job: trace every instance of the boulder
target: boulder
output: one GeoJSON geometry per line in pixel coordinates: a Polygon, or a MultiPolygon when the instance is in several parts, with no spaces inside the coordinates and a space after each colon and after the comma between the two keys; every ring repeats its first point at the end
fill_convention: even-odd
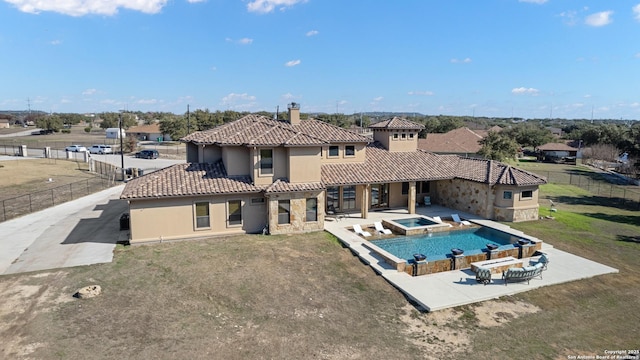
{"type": "Polygon", "coordinates": [[[98,285],[92,285],[79,289],[73,296],[80,299],[86,299],[95,297],[100,295],[101,293],[101,287],[98,285]]]}

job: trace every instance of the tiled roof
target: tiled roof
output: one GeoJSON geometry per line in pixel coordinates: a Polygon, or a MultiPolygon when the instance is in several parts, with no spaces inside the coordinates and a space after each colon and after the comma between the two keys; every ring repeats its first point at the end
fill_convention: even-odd
{"type": "Polygon", "coordinates": [[[321,190],[325,189],[325,185],[320,182],[300,183],[290,183],[287,178],[278,179],[266,188],[266,193],[284,193],[291,192],[310,191],[314,191],[321,190]]]}
{"type": "Polygon", "coordinates": [[[564,143],[546,143],[548,144],[544,144],[537,147],[537,150],[546,151],[576,151],[579,149],[570,146],[564,143]]]}
{"type": "Polygon", "coordinates": [[[315,146],[341,142],[354,143],[364,143],[369,142],[367,138],[336,126],[317,120],[301,120],[299,124],[292,125],[288,122],[275,120],[262,116],[252,114],[235,121],[204,131],[196,132],[183,137],[182,141],[200,144],[259,146],[315,146]]]}
{"type": "Polygon", "coordinates": [[[543,177],[517,168],[514,168],[509,165],[496,161],[480,159],[464,158],[453,155],[443,156],[441,157],[446,157],[452,163],[456,163],[455,168],[457,169],[456,176],[458,178],[485,183],[505,185],[513,185],[520,186],[545,184],[547,180],[543,177]]]}
{"type": "Polygon", "coordinates": [[[350,163],[328,164],[322,165],[321,174],[322,182],[328,185],[353,184],[360,184],[380,182],[387,182],[410,181],[426,179],[438,179],[453,178],[452,173],[455,169],[445,165],[441,166],[437,155],[423,151],[407,152],[389,152],[376,142],[367,146],[366,151],[366,158],[364,163],[350,163]]]}
{"type": "Polygon", "coordinates": [[[253,193],[261,191],[265,188],[253,185],[250,176],[228,177],[221,161],[214,164],[198,163],[179,164],[133,179],[127,183],[121,195],[120,199],[151,198],[218,194],[237,193],[253,193]]]}
{"type": "Polygon", "coordinates": [[[431,133],[427,134],[426,139],[418,139],[418,148],[424,150],[439,153],[477,153],[481,148],[479,141],[483,139],[483,136],[465,127],[452,130],[446,133],[431,133]]]}
{"type": "Polygon", "coordinates": [[[370,125],[369,128],[380,129],[406,129],[421,130],[425,128],[422,124],[417,123],[397,117],[392,117],[394,118],[381,121],[370,125]]]}

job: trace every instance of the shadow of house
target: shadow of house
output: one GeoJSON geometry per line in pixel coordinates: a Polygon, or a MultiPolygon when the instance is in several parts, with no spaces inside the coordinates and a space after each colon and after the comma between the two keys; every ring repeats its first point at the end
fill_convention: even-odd
{"type": "Polygon", "coordinates": [[[127,202],[122,200],[111,200],[106,204],[98,205],[91,211],[100,212],[100,216],[93,218],[83,218],[78,223],[71,231],[61,244],[76,244],[90,242],[94,243],[115,244],[118,242],[120,234],[120,228],[119,224],[120,216],[127,211],[127,202]]]}

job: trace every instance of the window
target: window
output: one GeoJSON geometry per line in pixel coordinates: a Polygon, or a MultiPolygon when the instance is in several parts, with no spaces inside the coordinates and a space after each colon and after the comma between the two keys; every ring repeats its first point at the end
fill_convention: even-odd
{"type": "Polygon", "coordinates": [[[344,187],[343,188],[343,209],[355,209],[356,205],[356,187],[354,186],[346,186],[344,187]]]}
{"type": "Polygon", "coordinates": [[[409,183],[407,182],[403,182],[402,185],[402,195],[407,195],[409,192],[409,183]]]}
{"type": "Polygon", "coordinates": [[[329,146],[329,150],[328,155],[330,157],[335,157],[339,156],[339,147],[337,146],[329,146]]]}
{"type": "Polygon", "coordinates": [[[315,198],[307,198],[306,201],[306,221],[309,222],[313,221],[317,221],[317,199],[315,198]]]}
{"type": "Polygon", "coordinates": [[[210,221],[209,202],[199,202],[195,204],[196,225],[196,229],[209,228],[210,226],[210,221]]]}
{"type": "Polygon", "coordinates": [[[503,199],[507,200],[511,200],[512,198],[512,191],[504,191],[503,194],[503,199]]]}
{"type": "Polygon", "coordinates": [[[394,133],[393,136],[393,140],[398,140],[399,136],[399,135],[398,133],[394,133]]]}
{"type": "Polygon", "coordinates": [[[528,190],[526,191],[522,191],[522,193],[521,197],[524,199],[529,199],[533,197],[533,193],[532,190],[528,190]]]}
{"type": "Polygon", "coordinates": [[[345,145],[345,156],[355,156],[355,146],[351,145],[347,145],[346,147],[345,145]]]}
{"type": "Polygon", "coordinates": [[[409,136],[410,139],[413,139],[415,135],[414,133],[410,133],[409,136]]]}
{"type": "Polygon", "coordinates": [[[260,173],[263,174],[273,174],[273,150],[271,149],[261,149],[260,152],[260,173]]]}
{"type": "Polygon", "coordinates": [[[251,204],[254,205],[258,205],[266,203],[264,198],[252,198],[251,200],[251,204]]]}
{"type": "Polygon", "coordinates": [[[420,185],[420,189],[419,193],[423,193],[422,194],[426,193],[430,193],[430,182],[428,181],[423,181],[419,183],[420,185]]]}
{"type": "Polygon", "coordinates": [[[279,200],[278,203],[278,224],[289,224],[290,222],[290,201],[288,200],[279,200]]]}
{"type": "Polygon", "coordinates": [[[241,225],[242,223],[242,213],[241,200],[232,200],[228,201],[228,221],[229,225],[241,225]]]}
{"type": "Polygon", "coordinates": [[[334,209],[338,210],[340,209],[339,188],[337,187],[328,187],[326,191],[326,201],[327,209],[333,208],[334,209]]]}
{"type": "Polygon", "coordinates": [[[401,136],[401,140],[406,140],[407,135],[406,133],[402,133],[401,136]]]}

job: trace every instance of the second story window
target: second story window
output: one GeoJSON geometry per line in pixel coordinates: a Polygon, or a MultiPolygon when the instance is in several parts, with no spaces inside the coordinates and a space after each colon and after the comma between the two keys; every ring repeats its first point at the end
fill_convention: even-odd
{"type": "Polygon", "coordinates": [[[329,147],[328,156],[331,157],[338,157],[339,155],[339,147],[337,146],[331,146],[329,147]]]}
{"type": "Polygon", "coordinates": [[[273,150],[271,149],[261,149],[260,152],[260,174],[273,174],[273,150]]]}
{"type": "Polygon", "coordinates": [[[393,140],[398,140],[399,138],[399,134],[397,133],[393,133],[393,140]]]}
{"type": "Polygon", "coordinates": [[[353,145],[349,145],[345,146],[345,156],[355,156],[355,146],[353,145]]]}

